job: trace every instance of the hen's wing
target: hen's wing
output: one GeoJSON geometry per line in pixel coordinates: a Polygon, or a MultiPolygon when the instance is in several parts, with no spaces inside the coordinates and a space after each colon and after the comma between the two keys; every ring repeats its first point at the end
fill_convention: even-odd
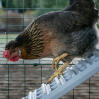
{"type": "Polygon", "coordinates": [[[44,26],[44,28],[48,28],[49,31],[53,31],[54,35],[55,35],[60,38],[64,38],[64,35],[66,39],[66,35],[67,37],[70,33],[81,30],[82,29],[87,26],[88,26],[89,22],[88,24],[88,19],[85,18],[80,15],[79,13],[70,11],[57,11],[59,12],[55,12],[49,13],[39,17],[36,21],[38,23],[44,26]]]}
{"type": "MultiPolygon", "coordinates": [[[[68,51],[68,49],[71,48],[73,49],[71,50],[75,50],[71,47],[73,46],[71,45],[75,43],[77,44],[74,46],[77,53],[78,51],[77,47],[79,46],[81,40],[82,43],[86,43],[84,42],[88,40],[86,39],[91,39],[88,42],[89,45],[91,40],[93,41],[94,40],[93,37],[95,35],[96,37],[96,35],[93,29],[92,30],[92,26],[90,26],[89,21],[91,19],[87,19],[83,17],[85,16],[81,16],[79,13],[72,11],[58,11],[60,12],[55,12],[49,13],[39,17],[37,20],[39,24],[40,23],[42,26],[43,24],[43,29],[46,28],[47,28],[48,31],[44,33],[46,33],[51,32],[53,36],[55,36],[58,41],[61,42],[63,43],[61,44],[65,44],[66,48],[69,48],[64,51],[68,51]],[[76,43],[75,39],[79,39],[77,41],[77,43],[76,43]],[[91,33],[87,31],[92,31],[92,33],[91,33]],[[72,37],[74,36],[77,38],[72,37]],[[92,34],[93,36],[91,36],[92,34]]],[[[87,47],[87,44],[84,46],[87,47]]],[[[81,50],[84,48],[80,49],[81,50]]],[[[71,52],[72,54],[72,51],[71,52]]]]}

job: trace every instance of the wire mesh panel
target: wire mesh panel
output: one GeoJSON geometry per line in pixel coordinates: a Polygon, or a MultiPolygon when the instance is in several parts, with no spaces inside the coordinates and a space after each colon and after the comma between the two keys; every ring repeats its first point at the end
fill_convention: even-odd
{"type": "MultiPolygon", "coordinates": [[[[32,21],[38,16],[42,14],[50,11],[54,11],[59,10],[63,8],[67,5],[69,1],[63,0],[51,0],[53,1],[47,0],[0,0],[0,24],[0,99],[20,99],[28,94],[28,92],[34,90],[34,89],[39,87],[42,82],[46,82],[53,72],[51,68],[51,65],[52,59],[44,58],[46,59],[32,60],[24,60],[20,59],[19,61],[14,63],[12,62],[10,62],[6,63],[6,60],[2,57],[2,53],[4,50],[5,44],[11,40],[12,40],[17,37],[31,21],[32,21]]],[[[99,99],[99,94],[98,96],[99,90],[99,86],[98,82],[99,78],[99,73],[96,74],[96,75],[91,78],[83,84],[82,84],[78,87],[74,89],[65,96],[64,96],[60,99],[99,99]]]]}

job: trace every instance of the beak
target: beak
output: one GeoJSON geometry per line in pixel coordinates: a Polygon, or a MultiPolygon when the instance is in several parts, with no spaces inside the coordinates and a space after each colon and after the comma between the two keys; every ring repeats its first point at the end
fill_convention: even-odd
{"type": "Polygon", "coordinates": [[[9,61],[8,57],[6,60],[6,63],[10,62],[9,61]]]}

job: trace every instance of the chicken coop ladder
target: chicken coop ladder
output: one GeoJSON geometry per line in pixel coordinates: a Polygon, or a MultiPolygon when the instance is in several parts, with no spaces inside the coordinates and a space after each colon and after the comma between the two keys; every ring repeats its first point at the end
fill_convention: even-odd
{"type": "Polygon", "coordinates": [[[64,71],[64,75],[60,75],[60,78],[57,78],[57,77],[49,84],[42,84],[41,87],[32,92],[29,92],[29,95],[27,97],[21,98],[24,99],[58,99],[70,91],[74,88],[79,85],[93,75],[97,72],[99,71],[99,51],[96,51],[93,56],[85,60],[83,60],[79,61],[79,63],[75,65],[71,66],[73,67],[69,67],[64,71]]]}

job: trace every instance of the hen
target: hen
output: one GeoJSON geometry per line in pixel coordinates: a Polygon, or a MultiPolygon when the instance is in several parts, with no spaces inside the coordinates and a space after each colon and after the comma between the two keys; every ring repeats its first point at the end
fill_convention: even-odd
{"type": "Polygon", "coordinates": [[[95,49],[95,46],[97,42],[97,38],[96,31],[94,27],[94,25],[97,21],[99,16],[98,15],[98,10],[95,9],[95,5],[93,1],[94,0],[70,0],[70,3],[68,7],[62,10],[48,13],[38,17],[35,21],[31,22],[31,23],[22,33],[17,36],[15,40],[11,41],[7,44],[5,48],[9,56],[4,55],[6,58],[12,60],[20,58],[25,59],[37,59],[46,57],[50,57],[54,58],[53,62],[52,63],[52,68],[56,70],[54,74],[52,76],[48,81],[48,83],[52,81],[54,77],[59,76],[70,62],[76,57],[90,57],[95,49]],[[59,69],[58,67],[58,63],[61,61],[65,62],[64,63],[59,69]]]}

